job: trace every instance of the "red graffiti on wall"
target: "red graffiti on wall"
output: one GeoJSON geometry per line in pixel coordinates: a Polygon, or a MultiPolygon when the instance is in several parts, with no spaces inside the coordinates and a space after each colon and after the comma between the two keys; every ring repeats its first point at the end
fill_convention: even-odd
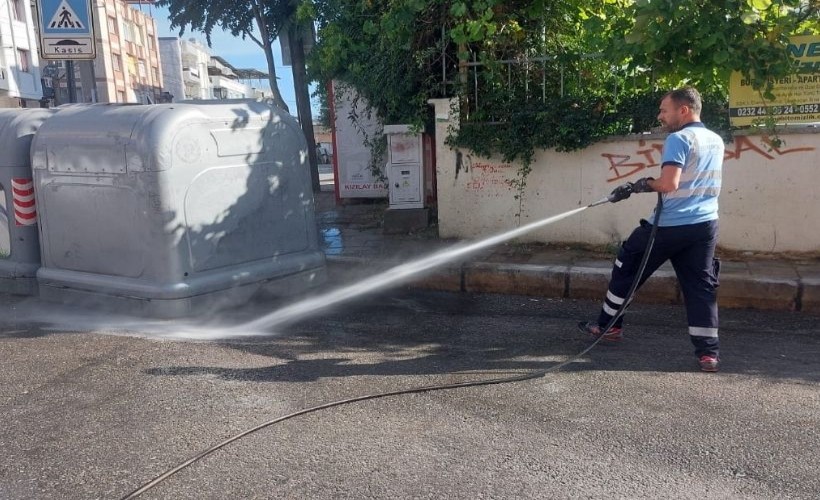
{"type": "Polygon", "coordinates": [[[514,166],[508,163],[487,163],[477,162],[473,163],[472,157],[466,156],[462,161],[462,167],[466,173],[470,176],[465,185],[465,189],[480,197],[487,198],[498,198],[504,196],[506,192],[512,188],[512,178],[514,175],[514,166]]]}
{"type": "MultiPolygon", "coordinates": [[[[613,174],[606,182],[614,182],[630,176],[643,170],[659,166],[663,147],[663,143],[651,143],[647,145],[646,141],[640,139],[639,148],[631,155],[608,153],[600,154],[609,161],[609,170],[613,174]]],[[[808,146],[782,149],[773,145],[770,139],[766,138],[761,139],[766,144],[765,149],[756,144],[747,136],[737,136],[732,144],[727,145],[724,156],[724,160],[739,160],[744,152],[751,152],[769,160],[788,154],[813,151],[817,148],[808,146]]]]}
{"type": "MultiPolygon", "coordinates": [[[[640,149],[635,152],[635,155],[640,155],[643,160],[636,161],[632,161],[632,155],[625,155],[604,153],[600,156],[607,158],[610,164],[610,170],[616,175],[606,181],[613,182],[630,176],[644,169],[654,167],[659,165],[660,154],[663,148],[663,144],[659,143],[653,143],[647,148],[640,149]]],[[[646,145],[646,141],[641,140],[638,145],[642,147],[646,145]]]]}
{"type": "Polygon", "coordinates": [[[485,197],[499,197],[504,193],[510,190],[512,185],[511,174],[513,170],[513,165],[509,164],[503,164],[483,163],[478,162],[470,164],[466,171],[472,170],[471,177],[467,182],[465,186],[467,190],[485,197]]]}
{"type": "Polygon", "coordinates": [[[769,160],[775,159],[776,157],[798,152],[807,152],[814,151],[815,147],[801,147],[786,149],[781,149],[773,145],[772,141],[767,137],[760,139],[766,144],[766,150],[755,144],[752,141],[748,136],[740,136],[735,138],[733,150],[727,147],[723,160],[739,159],[743,151],[751,151],[769,160]]]}

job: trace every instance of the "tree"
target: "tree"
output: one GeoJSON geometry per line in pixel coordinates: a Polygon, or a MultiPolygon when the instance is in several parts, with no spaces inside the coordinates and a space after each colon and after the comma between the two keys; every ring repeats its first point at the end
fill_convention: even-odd
{"type": "Polygon", "coordinates": [[[262,48],[265,54],[268,68],[269,83],[275,104],[285,110],[289,110],[279,91],[273,54],[273,43],[277,38],[281,29],[288,21],[294,11],[289,0],[276,0],[272,1],[252,0],[241,2],[230,0],[213,0],[206,2],[198,0],[158,0],[156,5],[169,7],[171,28],[180,28],[180,36],[188,28],[205,33],[208,45],[211,46],[211,34],[215,27],[220,27],[235,36],[251,40],[262,48]],[[255,33],[254,27],[258,32],[258,37],[255,33]]]}
{"type": "Polygon", "coordinates": [[[562,84],[561,73],[576,74],[588,63],[577,56],[585,52],[600,50],[620,17],[620,2],[613,0],[566,0],[559,2],[547,0],[397,0],[390,2],[360,2],[348,0],[314,0],[320,32],[310,67],[315,78],[321,81],[338,79],[355,88],[372,106],[384,123],[409,123],[424,128],[432,123],[427,102],[430,98],[460,96],[462,123],[453,142],[483,153],[500,153],[508,159],[531,157],[534,146],[576,148],[615,130],[600,119],[591,120],[588,113],[604,114],[609,108],[602,107],[596,91],[609,85],[608,71],[587,71],[598,79],[590,97],[579,102],[577,89],[562,84]],[[574,130],[574,124],[587,126],[574,130]],[[594,125],[596,133],[587,133],[594,125]]]}
{"type": "Polygon", "coordinates": [[[526,164],[536,148],[578,149],[610,134],[647,131],[655,122],[657,91],[691,83],[698,85],[707,101],[705,106],[720,125],[728,127],[726,108],[729,73],[741,70],[765,96],[770,96],[771,82],[794,71],[793,61],[786,49],[787,36],[820,31],[818,0],[508,0],[394,0],[390,2],[363,2],[352,0],[313,0],[319,25],[319,43],[312,57],[311,70],[318,80],[341,79],[355,88],[375,109],[384,122],[431,124],[426,102],[430,97],[460,97],[461,125],[450,142],[484,154],[501,153],[507,160],[520,159],[526,164]]]}
{"type": "MultiPolygon", "coordinates": [[[[314,0],[320,38],[311,59],[311,74],[320,81],[339,79],[354,87],[375,108],[382,119],[388,122],[420,123],[427,120],[427,98],[467,94],[475,82],[467,80],[468,68],[480,63],[488,74],[505,70],[497,62],[552,54],[561,56],[568,64],[572,54],[601,50],[598,46],[604,46],[625,0],[566,0],[559,2],[547,0],[399,0],[388,2],[362,2],[347,0],[314,0]]],[[[495,86],[487,80],[476,85],[495,86]]]]}
{"type": "Polygon", "coordinates": [[[301,12],[291,17],[290,21],[287,26],[289,41],[289,49],[291,57],[291,64],[297,108],[297,114],[308,145],[308,157],[311,168],[311,179],[314,193],[321,190],[318,168],[318,160],[313,124],[312,109],[310,101],[309,82],[306,70],[305,37],[308,33],[312,39],[314,30],[307,23],[312,24],[312,17],[305,18],[308,14],[301,12]]]}
{"type": "Polygon", "coordinates": [[[815,0],[682,0],[675,1],[638,0],[627,5],[629,17],[634,20],[618,42],[612,45],[611,56],[627,59],[633,68],[651,68],[659,75],[675,80],[686,80],[709,87],[726,88],[731,71],[739,71],[770,100],[773,81],[794,72],[793,59],[787,51],[788,37],[792,35],[820,33],[820,4],[815,0]]]}
{"type": "Polygon", "coordinates": [[[307,143],[309,162],[313,189],[316,193],[320,188],[312,120],[309,98],[308,83],[305,77],[305,60],[302,42],[302,31],[299,27],[305,23],[305,12],[311,11],[303,9],[300,16],[299,0],[249,0],[245,2],[238,2],[230,0],[214,0],[206,2],[198,0],[160,0],[156,3],[161,6],[168,6],[172,27],[181,27],[181,34],[186,27],[205,33],[210,47],[213,28],[218,26],[236,36],[250,39],[262,48],[265,54],[268,67],[269,81],[274,103],[289,113],[289,108],[282,98],[278,85],[273,54],[273,43],[285,29],[289,35],[291,56],[293,60],[292,68],[297,102],[297,115],[307,143]],[[255,33],[254,28],[258,29],[259,37],[255,33]]]}

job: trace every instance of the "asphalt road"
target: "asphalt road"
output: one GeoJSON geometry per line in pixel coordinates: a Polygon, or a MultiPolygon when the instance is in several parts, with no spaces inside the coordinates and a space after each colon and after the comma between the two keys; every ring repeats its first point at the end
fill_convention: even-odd
{"type": "MultiPolygon", "coordinates": [[[[617,346],[600,346],[564,370],[531,381],[384,398],[337,407],[290,420],[255,432],[170,477],[140,498],[452,498],[475,499],[504,498],[736,498],[820,498],[820,330],[817,317],[785,313],[722,311],[723,370],[717,374],[699,373],[688,339],[681,307],[636,305],[627,321],[627,339],[617,346]]],[[[575,331],[575,321],[595,315],[598,303],[399,290],[372,296],[310,318],[269,337],[217,342],[167,340],[162,333],[185,328],[178,322],[118,324],[84,312],[1,298],[0,319],[0,499],[120,498],[161,473],[226,438],[296,410],[343,398],[426,385],[505,376],[546,369],[587,347],[589,341],[575,331]]],[[[230,312],[231,321],[253,317],[275,306],[267,302],[230,312]]]]}

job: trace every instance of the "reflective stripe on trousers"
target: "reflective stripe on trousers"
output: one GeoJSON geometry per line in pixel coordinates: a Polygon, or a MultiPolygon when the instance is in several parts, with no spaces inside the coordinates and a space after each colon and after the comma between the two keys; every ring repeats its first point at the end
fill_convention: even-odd
{"type": "MultiPolygon", "coordinates": [[[[690,337],[698,356],[706,354],[717,355],[719,346],[718,337],[718,314],[716,292],[718,286],[719,262],[714,257],[718,231],[718,220],[682,226],[659,227],[650,257],[639,283],[639,287],[667,260],[672,262],[685,301],[690,337]]],[[[623,303],[640,265],[653,226],[643,219],[639,225],[620,248],[606,295],[598,321],[599,326],[605,326],[623,303]]],[[[622,327],[622,316],[614,324],[618,327],[622,327]]]]}

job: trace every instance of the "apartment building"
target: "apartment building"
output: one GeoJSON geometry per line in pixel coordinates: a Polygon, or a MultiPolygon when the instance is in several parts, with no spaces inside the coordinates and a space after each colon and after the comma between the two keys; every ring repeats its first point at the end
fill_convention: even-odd
{"type": "Polygon", "coordinates": [[[181,46],[177,37],[160,37],[158,39],[162,74],[163,76],[163,90],[172,100],[177,101],[184,99],[186,95],[185,80],[183,73],[181,46]]]}
{"type": "Polygon", "coordinates": [[[156,22],[150,14],[142,11],[142,4],[137,8],[121,0],[95,0],[96,8],[97,45],[98,56],[95,62],[96,83],[100,102],[158,103],[162,101],[162,76],[160,64],[156,22]]]}
{"type": "Polygon", "coordinates": [[[254,89],[240,81],[237,71],[233,66],[220,56],[212,56],[208,69],[208,73],[212,88],[212,94],[214,99],[224,99],[247,98],[254,97],[254,89]]]}
{"type": "Polygon", "coordinates": [[[250,98],[270,98],[270,91],[255,87],[246,82],[267,82],[267,73],[252,69],[238,69],[219,56],[210,55],[209,49],[195,39],[184,40],[174,37],[161,37],[159,41],[163,72],[165,76],[163,91],[174,96],[174,100],[200,100],[250,98]]]}
{"type": "MultiPolygon", "coordinates": [[[[93,0],[93,9],[97,56],[93,61],[74,61],[76,95],[75,102],[153,103],[162,102],[167,99],[162,93],[162,72],[160,62],[156,22],[150,14],[150,2],[145,0],[141,2],[128,2],[121,0],[93,0]]],[[[70,102],[65,62],[61,61],[50,61],[43,69],[47,95],[53,96],[55,105],[70,102]]]]}
{"type": "Polygon", "coordinates": [[[62,60],[38,61],[36,25],[33,21],[30,0],[0,0],[3,9],[0,15],[0,105],[3,105],[4,89],[14,86],[15,92],[9,102],[13,105],[38,105],[43,96],[54,105],[77,102],[155,103],[186,99],[264,98],[271,94],[248,85],[246,81],[266,81],[266,74],[257,70],[237,69],[220,57],[212,57],[207,47],[193,39],[181,40],[175,37],[158,38],[156,22],[152,15],[152,0],[92,0],[97,58],[93,60],[76,60],[72,63],[74,84],[70,87],[69,65],[62,60]],[[15,34],[13,39],[5,33],[15,34]]]}
{"type": "Polygon", "coordinates": [[[29,0],[0,0],[0,107],[39,107],[43,92],[37,47],[37,33],[35,29],[36,19],[29,0]]]}
{"type": "Polygon", "coordinates": [[[211,57],[207,47],[192,38],[188,40],[183,40],[176,37],[161,37],[159,41],[161,58],[163,62],[163,68],[172,75],[171,79],[165,83],[163,90],[174,96],[174,100],[213,99],[212,87],[208,75],[208,67],[211,57]]]}

